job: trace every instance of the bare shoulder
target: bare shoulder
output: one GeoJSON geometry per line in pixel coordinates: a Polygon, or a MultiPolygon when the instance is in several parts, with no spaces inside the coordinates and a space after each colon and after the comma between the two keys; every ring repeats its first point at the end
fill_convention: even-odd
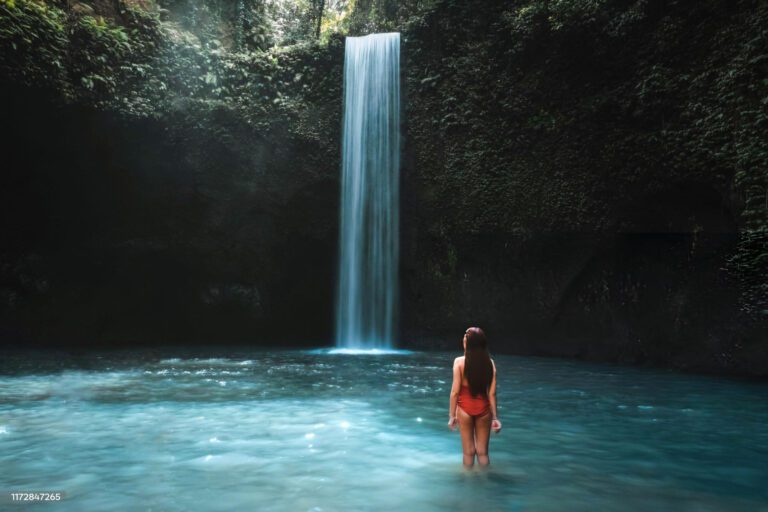
{"type": "Polygon", "coordinates": [[[465,356],[459,356],[454,359],[454,366],[460,364],[464,362],[465,356]]]}

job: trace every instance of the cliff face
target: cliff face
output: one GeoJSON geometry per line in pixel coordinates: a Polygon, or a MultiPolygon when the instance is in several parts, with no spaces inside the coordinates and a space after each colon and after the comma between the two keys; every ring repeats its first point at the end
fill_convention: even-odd
{"type": "Polygon", "coordinates": [[[343,42],[339,37],[322,47],[310,44],[267,53],[239,52],[225,48],[223,41],[191,32],[169,12],[159,14],[120,2],[65,9],[18,1],[14,8],[2,7],[3,97],[9,98],[6,120],[13,130],[2,142],[6,163],[2,179],[2,252],[0,256],[0,319],[5,343],[88,344],[251,341],[318,344],[332,338],[339,193],[338,188],[343,42]],[[28,30],[27,38],[6,35],[14,30],[28,30]]]}
{"type": "Polygon", "coordinates": [[[765,42],[766,7],[753,2],[505,2],[445,2],[408,33],[404,50],[408,75],[406,182],[404,271],[404,328],[413,338],[438,332],[458,346],[462,329],[471,323],[486,326],[500,349],[529,354],[550,354],[759,373],[766,360],[765,257],[767,132],[765,42]]]}
{"type": "MultiPolygon", "coordinates": [[[[457,349],[466,326],[483,325],[496,351],[647,363],[738,374],[765,374],[766,362],[766,121],[766,7],[757,2],[619,1],[585,2],[444,1],[402,25],[404,122],[402,180],[401,329],[403,345],[457,349]]],[[[338,229],[339,163],[342,99],[343,37],[263,52],[235,48],[233,32],[212,19],[203,35],[189,29],[203,22],[133,2],[87,3],[64,8],[17,0],[13,8],[0,4],[0,68],[12,134],[1,142],[8,169],[3,173],[0,269],[0,322],[5,342],[153,343],[170,341],[328,343],[332,337],[338,229]]]]}
{"type": "MultiPolygon", "coordinates": [[[[331,335],[332,304],[317,297],[313,290],[331,290],[336,282],[326,270],[334,268],[338,193],[332,178],[334,149],[277,129],[260,136],[225,108],[174,114],[173,121],[117,120],[110,114],[79,108],[29,109],[39,98],[28,98],[11,107],[11,115],[19,121],[7,146],[14,149],[5,180],[4,209],[3,324],[9,335],[18,334],[51,342],[106,343],[249,340],[255,337],[290,341],[328,339],[331,335]]],[[[25,98],[20,91],[11,92],[16,98],[25,98]]]]}

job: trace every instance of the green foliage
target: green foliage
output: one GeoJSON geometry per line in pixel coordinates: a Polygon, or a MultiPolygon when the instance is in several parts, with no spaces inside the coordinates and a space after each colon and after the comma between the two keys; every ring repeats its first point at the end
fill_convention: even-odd
{"type": "Polygon", "coordinates": [[[654,195],[678,184],[694,184],[715,192],[736,218],[739,237],[725,270],[742,286],[742,309],[751,314],[763,311],[768,281],[765,232],[768,219],[768,49],[768,5],[751,1],[671,2],[600,0],[490,0],[480,10],[475,2],[443,0],[407,26],[409,141],[421,150],[414,163],[421,179],[433,184],[425,207],[451,229],[450,239],[469,233],[499,234],[523,229],[538,232],[621,230],[624,213],[644,206],[627,204],[628,197],[653,202],[654,195]]]}
{"type": "Polygon", "coordinates": [[[59,9],[50,7],[45,4],[27,0],[7,1],[0,2],[0,75],[9,79],[22,81],[31,84],[47,85],[63,83],[67,73],[65,56],[68,40],[65,28],[66,14],[59,9]]]}
{"type": "Polygon", "coordinates": [[[341,73],[338,57],[341,40],[331,38],[321,45],[316,42],[298,44],[291,47],[267,47],[272,42],[265,36],[263,19],[259,18],[257,0],[240,2],[227,15],[225,3],[208,2],[204,10],[200,2],[162,2],[156,10],[123,5],[117,20],[96,14],[84,15],[28,0],[18,0],[14,8],[0,4],[0,48],[7,49],[0,57],[0,65],[9,79],[45,87],[60,92],[62,101],[77,101],[133,116],[160,117],[175,109],[189,97],[199,102],[226,103],[255,129],[264,129],[286,117],[297,118],[296,109],[306,108],[303,98],[317,93],[309,84],[326,84],[330,92],[339,93],[341,76],[329,76],[327,70],[335,65],[341,73]],[[242,30],[241,36],[234,37],[231,31],[214,30],[211,24],[203,22],[201,12],[207,12],[218,23],[229,15],[242,30]],[[182,26],[200,29],[200,34],[181,28],[176,21],[161,21],[170,14],[164,8],[181,9],[187,6],[200,7],[191,13],[181,13],[182,26]]]}
{"type": "Polygon", "coordinates": [[[70,64],[71,80],[78,82],[93,95],[92,101],[109,101],[117,90],[117,84],[120,77],[119,70],[126,57],[130,56],[132,48],[129,38],[123,27],[111,25],[103,17],[83,16],[70,25],[70,44],[72,53],[69,60],[70,64]]]}
{"type": "Polygon", "coordinates": [[[412,23],[417,23],[439,3],[435,0],[355,0],[348,5],[346,15],[341,25],[341,32],[353,35],[364,35],[375,32],[398,31],[412,23]]]}
{"type": "Polygon", "coordinates": [[[313,35],[317,4],[311,0],[292,2],[277,0],[158,0],[156,9],[123,6],[117,16],[81,15],[52,2],[1,0],[0,5],[0,71],[5,79],[58,91],[63,101],[75,101],[135,117],[165,117],[187,120],[191,126],[215,116],[230,116],[260,134],[276,127],[318,144],[330,144],[327,134],[339,129],[335,119],[318,114],[318,105],[340,105],[344,35],[389,30],[404,31],[409,140],[423,152],[415,167],[435,184],[426,200],[435,210],[454,205],[439,221],[455,231],[444,235],[449,241],[458,233],[520,233],[526,230],[618,229],[624,198],[635,196],[636,190],[661,191],[671,183],[698,183],[731,198],[741,236],[725,268],[742,286],[744,309],[751,314],[765,310],[766,271],[765,234],[768,227],[768,53],[768,5],[743,0],[700,3],[602,0],[489,0],[481,5],[460,0],[373,0],[327,1],[320,42],[313,35]]]}
{"type": "Polygon", "coordinates": [[[263,50],[271,46],[271,36],[270,29],[266,16],[265,6],[262,0],[238,0],[237,4],[237,15],[235,27],[235,40],[234,47],[240,50],[263,50]]]}
{"type": "Polygon", "coordinates": [[[267,6],[268,11],[277,42],[281,45],[297,44],[303,41],[313,39],[317,13],[314,0],[270,0],[267,6]]]}
{"type": "Polygon", "coordinates": [[[164,11],[170,13],[170,17],[178,21],[183,29],[191,33],[204,45],[224,47],[236,51],[245,51],[264,50],[272,46],[274,36],[272,27],[267,15],[268,0],[160,0],[160,5],[164,11]]]}
{"type": "Polygon", "coordinates": [[[549,2],[537,2],[545,5],[543,7],[553,31],[562,30],[571,30],[575,27],[599,23],[606,23],[608,18],[612,13],[609,6],[612,2],[608,0],[553,0],[549,2]]]}

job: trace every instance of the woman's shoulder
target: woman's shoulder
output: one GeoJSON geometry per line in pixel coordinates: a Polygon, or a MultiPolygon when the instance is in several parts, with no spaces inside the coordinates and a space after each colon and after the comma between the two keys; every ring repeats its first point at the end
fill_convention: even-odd
{"type": "Polygon", "coordinates": [[[454,359],[454,366],[460,366],[464,364],[465,356],[459,356],[454,359]]]}

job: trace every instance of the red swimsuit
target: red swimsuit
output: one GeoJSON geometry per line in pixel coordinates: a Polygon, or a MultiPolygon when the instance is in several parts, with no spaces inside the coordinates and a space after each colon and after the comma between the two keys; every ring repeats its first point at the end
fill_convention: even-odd
{"type": "Polygon", "coordinates": [[[490,405],[487,395],[484,394],[476,397],[472,397],[469,386],[462,385],[458,398],[458,404],[465,412],[474,417],[479,417],[485,414],[489,411],[490,405]]]}

